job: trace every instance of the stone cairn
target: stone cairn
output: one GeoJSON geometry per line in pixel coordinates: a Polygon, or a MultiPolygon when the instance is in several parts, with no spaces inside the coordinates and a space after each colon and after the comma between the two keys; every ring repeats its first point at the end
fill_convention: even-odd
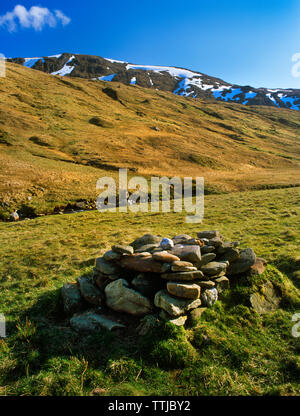
{"type": "Polygon", "coordinates": [[[171,239],[147,234],[126,245],[121,244],[115,245],[101,257],[96,259],[93,278],[79,277],[76,283],[66,283],[61,290],[65,314],[71,316],[70,323],[73,328],[80,331],[93,331],[101,327],[111,330],[115,328],[124,328],[124,317],[132,316],[141,318],[139,329],[140,333],[144,332],[147,323],[161,320],[170,322],[178,326],[184,325],[189,315],[199,317],[207,307],[212,307],[223,292],[230,287],[230,279],[236,275],[247,273],[263,273],[266,263],[264,259],[258,258],[250,247],[239,251],[237,242],[225,242],[219,231],[203,231],[198,233],[196,239],[184,234],[176,236],[171,239]]]}

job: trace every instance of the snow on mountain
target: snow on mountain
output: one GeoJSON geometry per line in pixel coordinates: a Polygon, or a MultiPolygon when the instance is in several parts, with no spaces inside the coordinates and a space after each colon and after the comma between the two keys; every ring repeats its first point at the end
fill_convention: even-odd
{"type": "MultiPolygon", "coordinates": [[[[23,65],[29,68],[32,68],[37,62],[41,60],[43,63],[44,61],[44,57],[38,57],[36,58],[24,58],[24,63],[23,65]]],[[[48,56],[45,58],[55,58],[59,59],[62,55],[63,54],[59,54],[55,55],[48,56]]]]}
{"type": "Polygon", "coordinates": [[[136,85],[136,77],[132,77],[130,83],[132,85],[136,85]]]}
{"type": "Polygon", "coordinates": [[[193,72],[189,70],[172,67],[162,66],[140,65],[127,64],[126,67],[127,70],[133,69],[149,71],[161,73],[168,72],[171,76],[175,77],[184,78],[191,78],[195,76],[200,76],[201,74],[193,72]]]}
{"type": "Polygon", "coordinates": [[[75,66],[68,65],[75,59],[75,56],[73,55],[60,70],[56,71],[51,73],[51,75],[57,75],[64,76],[68,75],[74,70],[75,66]]]}
{"type": "Polygon", "coordinates": [[[271,93],[267,93],[266,95],[275,105],[279,107],[279,105],[275,98],[273,97],[271,93]]]}
{"type": "Polygon", "coordinates": [[[113,78],[118,74],[110,74],[110,75],[99,77],[97,78],[100,80],[110,82],[114,79],[113,78]]]}
{"type": "Polygon", "coordinates": [[[278,94],[278,97],[280,97],[281,101],[285,102],[283,103],[288,103],[290,104],[290,108],[294,110],[300,110],[300,107],[299,98],[295,96],[293,97],[288,97],[286,94],[285,96],[282,94],[278,94]],[[295,104],[295,101],[298,101],[298,105],[295,104]]]}
{"type": "Polygon", "coordinates": [[[124,61],[116,60],[108,58],[103,58],[106,60],[112,63],[118,63],[123,64],[128,63],[124,61]]]}
{"type": "Polygon", "coordinates": [[[46,72],[53,75],[81,77],[109,82],[120,82],[129,85],[137,85],[146,88],[152,88],[158,90],[170,91],[177,95],[195,98],[209,98],[221,101],[238,103],[244,105],[263,105],[300,111],[300,90],[290,89],[277,89],[255,88],[248,86],[241,86],[228,83],[220,79],[187,69],[169,66],[147,65],[134,64],[119,60],[86,55],[64,53],[40,58],[17,58],[8,60],[28,67],[46,72]]]}
{"type": "Polygon", "coordinates": [[[36,63],[37,62],[43,58],[25,58],[24,66],[30,68],[32,68],[36,63]]]}

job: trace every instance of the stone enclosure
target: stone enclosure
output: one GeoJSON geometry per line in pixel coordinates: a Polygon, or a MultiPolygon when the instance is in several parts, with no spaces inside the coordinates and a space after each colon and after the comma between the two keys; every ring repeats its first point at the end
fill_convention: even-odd
{"type": "Polygon", "coordinates": [[[143,333],[151,321],[168,321],[176,325],[184,325],[189,317],[199,317],[205,309],[213,306],[224,291],[230,289],[230,280],[244,273],[262,273],[265,269],[266,263],[264,259],[257,257],[251,248],[240,250],[238,242],[225,242],[219,231],[200,231],[195,238],[185,234],[175,236],[171,239],[149,234],[143,235],[128,245],[119,244],[114,246],[101,257],[96,259],[93,277],[79,277],[75,283],[66,283],[62,289],[64,313],[70,317],[70,325],[75,329],[81,331],[94,331],[101,327],[111,330],[125,327],[129,317],[140,319],[139,332],[143,333]]]}

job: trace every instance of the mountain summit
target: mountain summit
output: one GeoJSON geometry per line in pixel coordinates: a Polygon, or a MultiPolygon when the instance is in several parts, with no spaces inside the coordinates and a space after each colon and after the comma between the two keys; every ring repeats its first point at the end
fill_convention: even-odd
{"type": "Polygon", "coordinates": [[[254,88],[250,86],[242,86],[228,83],[220,79],[197,72],[186,69],[174,67],[132,64],[127,62],[96,56],[64,53],[57,55],[33,58],[13,58],[7,60],[18,64],[54,75],[76,77],[113,82],[119,82],[129,85],[137,85],[142,87],[172,92],[177,95],[195,98],[208,98],[221,101],[238,103],[244,105],[261,105],[300,110],[300,89],[280,89],[254,88]]]}

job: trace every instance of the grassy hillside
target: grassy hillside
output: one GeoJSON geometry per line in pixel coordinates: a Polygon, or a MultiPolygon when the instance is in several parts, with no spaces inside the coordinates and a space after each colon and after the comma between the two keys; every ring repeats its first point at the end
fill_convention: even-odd
{"type": "Polygon", "coordinates": [[[300,141],[299,137],[300,115],[297,111],[263,107],[249,107],[206,100],[195,100],[176,96],[171,93],[83,79],[56,77],[15,64],[9,63],[7,67],[7,78],[0,78],[0,214],[4,219],[12,209],[20,208],[37,213],[50,213],[56,207],[64,206],[81,199],[95,199],[95,181],[102,176],[116,176],[118,167],[128,167],[132,173],[146,176],[157,175],[204,176],[207,188],[214,192],[285,186],[299,184],[300,141]]]}
{"type": "Polygon", "coordinates": [[[300,192],[299,188],[238,192],[227,195],[211,195],[206,197],[206,215],[202,226],[184,223],[184,214],[119,214],[92,212],[38,218],[18,223],[0,224],[0,282],[1,288],[0,311],[6,315],[8,323],[8,339],[0,341],[0,394],[45,395],[201,395],[299,395],[300,364],[299,357],[299,338],[291,337],[292,315],[300,310],[299,237],[298,233],[300,192]],[[219,229],[228,240],[240,240],[242,247],[250,246],[270,263],[264,274],[249,281],[232,282],[231,290],[198,320],[192,322],[186,330],[165,326],[149,337],[136,336],[134,322],[120,335],[114,335],[104,330],[94,335],[80,337],[68,327],[68,322],[61,311],[59,289],[64,282],[71,281],[83,274],[91,274],[94,258],[105,252],[115,242],[128,242],[148,231],[171,237],[176,233],[187,232],[194,236],[199,229],[219,229]],[[249,294],[266,280],[272,280],[282,295],[280,310],[261,317],[249,307],[249,294]]]}

